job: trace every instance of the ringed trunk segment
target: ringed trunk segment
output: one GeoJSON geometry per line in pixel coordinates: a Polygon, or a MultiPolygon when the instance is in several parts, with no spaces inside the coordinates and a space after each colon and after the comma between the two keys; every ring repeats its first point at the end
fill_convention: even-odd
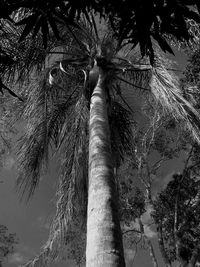
{"type": "Polygon", "coordinates": [[[104,86],[104,74],[100,72],[97,84],[92,95],[90,107],[90,118],[89,129],[90,133],[89,146],[89,169],[88,192],[87,228],[86,262],[86,267],[125,267],[125,263],[123,250],[122,237],[118,212],[118,196],[114,176],[112,158],[111,154],[110,135],[108,120],[105,91],[104,86]]]}

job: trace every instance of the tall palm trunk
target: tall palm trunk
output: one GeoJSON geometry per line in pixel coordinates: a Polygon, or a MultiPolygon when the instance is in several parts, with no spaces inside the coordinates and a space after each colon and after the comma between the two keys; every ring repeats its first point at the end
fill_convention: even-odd
{"type": "Polygon", "coordinates": [[[89,187],[88,192],[87,230],[86,264],[86,267],[124,267],[125,265],[120,224],[118,214],[118,196],[113,171],[113,167],[111,154],[110,135],[106,102],[106,96],[104,84],[104,75],[102,71],[100,71],[98,81],[91,98],[89,132],[90,130],[89,153],[89,179],[88,183],[89,187]]]}

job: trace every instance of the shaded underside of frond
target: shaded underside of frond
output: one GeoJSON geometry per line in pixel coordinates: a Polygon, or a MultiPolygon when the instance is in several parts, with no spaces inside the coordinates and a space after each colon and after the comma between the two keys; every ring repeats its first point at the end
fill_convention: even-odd
{"type": "Polygon", "coordinates": [[[130,155],[133,149],[134,145],[134,143],[133,132],[135,124],[133,120],[133,114],[128,110],[123,106],[125,105],[115,101],[111,103],[111,112],[109,118],[109,122],[111,134],[111,143],[112,153],[115,160],[114,164],[117,167],[122,163],[126,156],[130,155]]]}

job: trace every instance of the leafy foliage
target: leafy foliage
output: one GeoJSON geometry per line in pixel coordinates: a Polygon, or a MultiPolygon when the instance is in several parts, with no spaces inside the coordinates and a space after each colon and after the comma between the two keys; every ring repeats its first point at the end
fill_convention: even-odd
{"type": "Polygon", "coordinates": [[[14,245],[18,243],[17,239],[15,234],[7,233],[8,230],[6,226],[2,225],[0,225],[0,265],[3,261],[8,255],[13,253],[14,249],[14,245]]]}
{"type": "Polygon", "coordinates": [[[200,85],[199,73],[200,69],[199,66],[200,60],[199,53],[199,49],[196,49],[194,52],[190,53],[189,57],[188,58],[188,63],[184,72],[184,75],[181,81],[181,84],[183,88],[183,92],[184,92],[186,98],[190,100],[196,108],[197,109],[199,109],[200,107],[199,105],[200,101],[199,87],[200,85]]]}
{"type": "Polygon", "coordinates": [[[190,37],[186,23],[187,19],[191,19],[199,23],[199,1],[174,1],[173,4],[169,1],[141,1],[133,2],[128,0],[126,1],[121,0],[117,2],[113,1],[108,2],[103,0],[97,2],[88,0],[81,3],[78,1],[66,1],[60,0],[55,2],[49,1],[25,1],[27,0],[13,1],[1,1],[1,8],[0,19],[12,20],[12,14],[18,12],[22,9],[26,11],[20,13],[24,17],[16,24],[25,26],[20,38],[22,40],[31,33],[35,37],[40,30],[42,33],[44,46],[46,47],[49,33],[51,30],[59,40],[60,39],[58,24],[65,23],[68,27],[72,26],[76,26],[75,19],[79,19],[83,13],[89,20],[88,12],[92,10],[97,13],[102,17],[108,18],[115,33],[121,43],[126,39],[134,47],[139,43],[142,56],[149,55],[152,63],[154,53],[151,38],[154,38],[158,43],[163,51],[173,53],[171,48],[166,40],[165,35],[171,35],[180,40],[188,40],[190,37]]]}
{"type": "Polygon", "coordinates": [[[124,180],[126,179],[121,180],[120,185],[121,211],[121,217],[122,222],[128,226],[145,212],[145,201],[143,193],[140,189],[139,187],[134,186],[133,180],[129,178],[129,179],[124,180]]]}

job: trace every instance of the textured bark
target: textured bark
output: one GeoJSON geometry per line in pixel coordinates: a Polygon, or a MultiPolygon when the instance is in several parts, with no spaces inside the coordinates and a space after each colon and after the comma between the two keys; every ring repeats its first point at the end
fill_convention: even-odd
{"type": "Polygon", "coordinates": [[[97,84],[92,95],[90,109],[90,122],[89,161],[88,201],[87,222],[87,234],[86,257],[86,267],[124,267],[125,265],[120,224],[118,214],[118,196],[114,179],[112,159],[111,155],[110,136],[106,103],[106,97],[105,95],[103,74],[100,74],[97,84]]]}

